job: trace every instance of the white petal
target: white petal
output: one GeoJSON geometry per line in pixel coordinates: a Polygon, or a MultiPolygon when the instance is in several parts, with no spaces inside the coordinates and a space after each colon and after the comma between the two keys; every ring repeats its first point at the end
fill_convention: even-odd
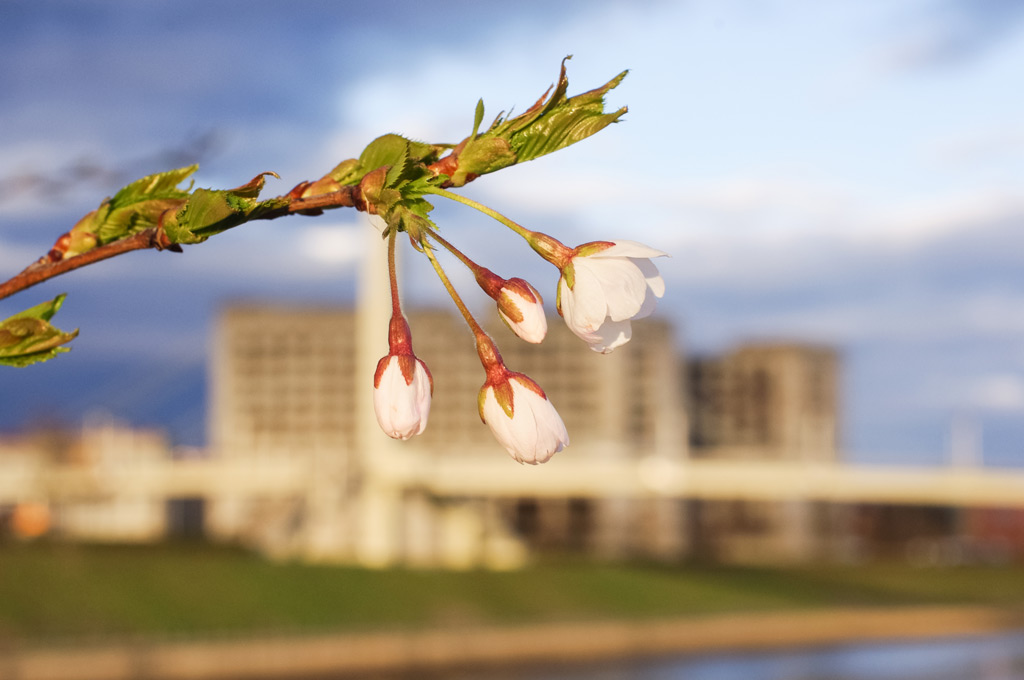
{"type": "Polygon", "coordinates": [[[515,439],[512,427],[512,420],[506,414],[495,397],[493,388],[487,386],[485,393],[483,408],[483,418],[497,440],[517,462],[522,462],[513,444],[515,439]]]}
{"type": "Polygon", "coordinates": [[[578,258],[573,262],[574,274],[574,285],[571,290],[565,285],[561,291],[562,312],[567,324],[584,332],[597,328],[607,315],[607,307],[604,289],[599,273],[586,258],[578,258]]]}
{"type": "Polygon", "coordinates": [[[598,329],[587,337],[579,336],[589,343],[591,350],[604,354],[608,354],[616,348],[625,344],[631,339],[631,324],[630,320],[616,321],[608,320],[598,329]]]}
{"type": "Polygon", "coordinates": [[[562,450],[569,445],[569,437],[563,422],[549,401],[545,401],[545,408],[536,414],[538,423],[545,422],[544,426],[538,430],[539,434],[532,462],[536,464],[543,464],[552,458],[554,454],[562,450]]]}
{"type": "Polygon", "coordinates": [[[594,258],[622,257],[637,258],[646,258],[668,256],[668,254],[635,241],[627,240],[616,240],[613,246],[590,256],[594,258]]]}
{"type": "Polygon", "coordinates": [[[663,296],[665,291],[665,284],[656,265],[648,259],[637,258],[632,260],[642,273],[655,296],[659,298],[663,296]]]}
{"type": "Polygon", "coordinates": [[[536,417],[531,404],[523,394],[523,390],[512,380],[514,412],[510,422],[510,429],[513,439],[508,443],[514,451],[513,457],[521,463],[537,464],[537,448],[540,434],[536,417]]]}
{"type": "Polygon", "coordinates": [[[547,331],[547,321],[542,304],[537,301],[541,299],[539,293],[530,287],[536,295],[536,299],[527,299],[517,291],[513,289],[503,289],[498,306],[499,315],[508,327],[519,337],[524,340],[535,344],[543,341],[547,331]],[[522,317],[522,321],[515,321],[507,315],[502,305],[512,304],[522,317]]]}
{"type": "Polygon", "coordinates": [[[591,263],[598,276],[603,290],[607,317],[615,321],[631,319],[641,307],[649,287],[642,271],[629,258],[614,258],[595,261],[591,263]]]}
{"type": "Polygon", "coordinates": [[[632,317],[634,320],[646,318],[652,314],[655,310],[657,297],[651,289],[648,289],[643,304],[636,314],[632,317]]]}
{"type": "Polygon", "coordinates": [[[513,417],[509,418],[494,396],[494,388],[486,387],[483,410],[485,420],[496,438],[517,462],[534,464],[546,462],[555,453],[569,444],[568,434],[562,421],[551,402],[520,382],[521,377],[513,376],[509,379],[513,395],[513,417]]]}
{"type": "Polygon", "coordinates": [[[550,400],[541,396],[529,388],[520,384],[519,379],[514,377],[511,382],[516,403],[521,406],[528,403],[535,434],[533,449],[529,453],[530,463],[543,463],[550,459],[553,454],[561,450],[569,444],[569,437],[563,422],[550,400]]]}
{"type": "Polygon", "coordinates": [[[430,379],[421,361],[416,361],[412,383],[407,383],[401,370],[397,356],[391,356],[373,396],[374,409],[379,425],[388,436],[397,439],[405,440],[424,431],[427,424],[430,407],[430,379]]]}

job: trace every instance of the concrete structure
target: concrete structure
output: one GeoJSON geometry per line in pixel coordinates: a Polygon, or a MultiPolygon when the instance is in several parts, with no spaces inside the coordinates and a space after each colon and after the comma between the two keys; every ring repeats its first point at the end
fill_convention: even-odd
{"type": "Polygon", "coordinates": [[[794,343],[747,343],[721,356],[693,360],[688,363],[688,407],[692,420],[691,438],[695,456],[712,455],[719,457],[774,459],[834,460],[837,452],[838,412],[838,359],[834,349],[794,343]]]}
{"type": "Polygon", "coordinates": [[[170,447],[163,433],[156,430],[126,428],[108,420],[92,420],[78,433],[49,430],[18,437],[7,437],[0,443],[0,518],[6,518],[12,532],[25,538],[51,532],[78,540],[105,542],[141,542],[158,540],[168,535],[166,496],[129,484],[108,488],[102,493],[95,493],[87,481],[117,476],[165,463],[170,455],[170,447]],[[79,481],[54,492],[52,472],[79,481]]]}
{"type": "MultiPolygon", "coordinates": [[[[498,498],[471,490],[440,496],[414,485],[394,487],[391,470],[408,465],[425,469],[454,461],[484,460],[499,477],[515,467],[479,418],[476,399],[484,377],[471,337],[458,317],[446,312],[424,311],[409,313],[417,355],[427,363],[434,377],[434,394],[429,426],[424,434],[402,443],[392,442],[379,430],[371,413],[360,413],[371,402],[373,366],[386,351],[386,341],[356,369],[358,315],[344,309],[267,307],[237,306],[224,312],[217,333],[212,388],[212,455],[226,462],[290,460],[312,471],[307,492],[272,507],[265,499],[240,497],[226,488],[210,507],[209,527],[216,536],[252,542],[272,552],[385,564],[396,562],[458,566],[518,564],[530,547],[570,549],[607,556],[679,557],[684,550],[683,502],[676,500],[577,497],[539,498],[529,495],[498,498]],[[372,421],[361,428],[360,416],[372,421]]],[[[646,323],[631,344],[609,357],[593,353],[561,324],[554,323],[542,347],[525,344],[497,325],[494,329],[507,365],[538,380],[563,416],[573,444],[535,474],[544,475],[564,461],[638,461],[655,457],[678,461],[686,458],[686,421],[677,376],[680,369],[670,326],[655,321],[646,323]]]]}
{"type": "MultiPolygon", "coordinates": [[[[684,367],[670,326],[652,318],[637,323],[632,341],[609,356],[596,355],[553,318],[547,340],[540,347],[521,342],[492,318],[487,321],[509,367],[532,376],[546,391],[567,424],[573,444],[542,467],[513,464],[479,419],[475,398],[484,378],[470,334],[452,312],[416,311],[410,314],[415,350],[434,373],[434,400],[427,432],[407,442],[394,442],[379,430],[372,411],[372,374],[385,350],[390,307],[381,251],[365,273],[359,310],[238,305],[225,310],[215,334],[211,365],[210,448],[202,452],[172,452],[160,435],[94,422],[72,437],[23,437],[0,442],[0,518],[26,537],[49,528],[69,538],[147,542],[174,532],[203,530],[216,539],[245,543],[273,556],[350,562],[371,566],[515,567],[534,550],[577,551],[602,558],[707,556],[726,561],[806,560],[849,555],[852,505],[877,504],[1024,508],[1024,472],[960,466],[938,470],[843,466],[836,444],[838,358],[828,349],[791,345],[754,345],[684,367]]],[[[986,531],[1002,540],[1006,530],[988,521],[986,531]]]]}
{"type": "MultiPolygon", "coordinates": [[[[691,360],[687,365],[687,405],[692,421],[690,438],[693,458],[715,460],[768,460],[831,463],[838,461],[838,360],[834,349],[803,344],[749,343],[717,357],[691,360]]],[[[730,562],[805,561],[841,553],[848,548],[840,543],[849,533],[850,509],[793,500],[778,502],[737,500],[733,501],[700,501],[693,504],[691,532],[699,553],[711,559],[730,562]]]]}
{"type": "MultiPolygon", "coordinates": [[[[482,564],[514,567],[534,547],[584,551],[608,557],[678,558],[685,550],[684,504],[681,500],[584,495],[540,498],[528,493],[510,497],[472,491],[440,495],[414,483],[395,483],[408,470],[427,470],[458,461],[486,460],[496,476],[515,468],[479,417],[476,398],[485,377],[464,322],[451,311],[416,310],[408,314],[416,354],[428,364],[434,378],[434,394],[427,432],[407,442],[393,442],[380,431],[372,412],[372,374],[377,362],[387,351],[386,333],[391,307],[382,241],[374,238],[363,274],[359,310],[238,305],[224,311],[215,333],[211,371],[211,456],[227,464],[262,461],[294,464],[310,471],[309,485],[294,497],[275,501],[237,494],[227,485],[210,503],[207,524],[213,536],[254,544],[271,553],[384,565],[396,563],[466,567],[482,564]]],[[[632,463],[654,458],[681,462],[687,456],[687,426],[678,375],[682,367],[670,325],[654,320],[640,322],[634,340],[611,356],[596,355],[554,318],[544,344],[535,347],[513,336],[492,314],[488,324],[509,368],[528,374],[543,387],[565,421],[573,444],[535,475],[543,476],[559,465],[599,460],[632,463]]]]}
{"type": "MultiPolygon", "coordinates": [[[[579,499],[619,498],[732,502],[812,502],[834,506],[869,506],[867,518],[880,520],[884,536],[853,526],[848,538],[882,541],[883,553],[868,549],[852,557],[923,555],[922,559],[971,558],[971,554],[954,554],[960,545],[984,559],[1014,559],[1022,547],[1014,525],[1024,508],[1024,471],[975,467],[915,468],[856,466],[834,463],[698,459],[675,460],[652,457],[634,460],[603,456],[556,459],[541,468],[514,465],[493,446],[427,461],[416,455],[390,457],[375,469],[374,487],[395,491],[407,507],[381,502],[370,508],[380,514],[351,524],[373,528],[372,520],[389,519],[397,532],[375,542],[365,539],[351,560],[373,565],[389,549],[392,560],[415,564],[429,563],[430,552],[412,553],[410,546],[431,546],[434,539],[442,539],[450,567],[481,563],[509,566],[517,547],[526,551],[527,543],[505,543],[493,532],[484,546],[480,525],[490,520],[480,509],[528,498],[566,508],[561,518],[569,528],[580,523],[579,499]],[[416,511],[425,498],[433,519],[429,524],[416,511]]],[[[59,462],[49,457],[39,438],[29,436],[0,439],[0,531],[19,516],[38,523],[40,509],[47,529],[69,539],[150,541],[161,539],[172,526],[173,512],[167,512],[162,528],[154,521],[148,531],[119,531],[113,511],[91,512],[88,521],[62,522],[76,505],[117,507],[120,497],[145,500],[154,518],[158,507],[173,510],[173,500],[221,498],[229,489],[235,499],[261,499],[250,506],[265,509],[251,521],[272,519],[275,509],[290,508],[308,497],[315,471],[306,460],[282,458],[227,461],[186,456],[125,456],[135,436],[98,436],[85,431],[84,437],[115,449],[90,462],[59,462]],[[121,463],[103,465],[98,461],[115,459],[121,463]]],[[[300,528],[310,515],[296,510],[291,516],[300,528]]],[[[523,511],[522,526],[532,521],[530,511],[523,511]]],[[[74,446],[75,437],[65,437],[64,444],[74,446]]]]}

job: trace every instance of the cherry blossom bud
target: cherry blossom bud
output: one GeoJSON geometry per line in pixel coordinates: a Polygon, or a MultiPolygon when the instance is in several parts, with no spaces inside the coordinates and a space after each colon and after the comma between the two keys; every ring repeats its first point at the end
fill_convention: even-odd
{"type": "Polygon", "coordinates": [[[531,343],[541,343],[547,331],[547,323],[541,295],[531,284],[520,278],[506,280],[496,296],[499,314],[507,326],[520,338],[531,343]]]}
{"type": "Polygon", "coordinates": [[[576,248],[566,264],[561,267],[562,275],[558,283],[557,308],[570,330],[589,344],[594,351],[607,353],[627,342],[631,336],[630,320],[648,316],[655,309],[655,298],[662,297],[665,290],[664,282],[651,258],[668,255],[663,252],[633,241],[622,240],[587,243],[576,248]]]}
{"type": "Polygon", "coordinates": [[[478,406],[481,419],[488,425],[496,438],[517,462],[535,464],[546,462],[554,454],[569,444],[569,437],[563,422],[544,392],[534,381],[525,375],[507,370],[493,341],[481,332],[477,337],[477,352],[488,376],[478,395],[478,406]]]}
{"type": "Polygon", "coordinates": [[[490,428],[496,438],[517,462],[533,464],[544,463],[569,444],[569,437],[563,421],[541,388],[526,375],[505,370],[505,379],[492,383],[489,379],[479,393],[478,402],[481,418],[490,428]]]}
{"type": "Polygon", "coordinates": [[[378,362],[374,378],[374,395],[373,400],[376,417],[381,428],[389,437],[405,440],[423,432],[427,425],[433,388],[432,377],[425,364],[412,353],[411,333],[407,323],[402,315],[394,315],[390,323],[389,338],[390,352],[378,362]]]}
{"type": "Polygon", "coordinates": [[[413,355],[392,355],[381,358],[375,373],[373,402],[377,420],[384,433],[395,439],[405,440],[423,432],[427,425],[432,395],[432,378],[425,364],[413,355]]]}
{"type": "Polygon", "coordinates": [[[540,293],[528,282],[520,278],[504,279],[484,267],[471,263],[478,284],[484,292],[496,301],[499,315],[507,326],[520,338],[532,343],[541,343],[547,333],[547,322],[540,293]]]}

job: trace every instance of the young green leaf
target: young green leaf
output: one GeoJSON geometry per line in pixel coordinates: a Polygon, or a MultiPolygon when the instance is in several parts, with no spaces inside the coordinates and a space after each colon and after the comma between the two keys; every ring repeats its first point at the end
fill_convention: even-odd
{"type": "Polygon", "coordinates": [[[68,333],[62,331],[52,326],[49,321],[62,305],[65,295],[62,294],[52,300],[33,307],[0,322],[0,365],[21,367],[50,359],[60,353],[68,351],[63,345],[69,342],[78,335],[78,330],[68,333]]]}
{"type": "Polygon", "coordinates": [[[196,189],[176,212],[165,216],[163,222],[164,231],[170,243],[185,244],[200,243],[212,236],[276,210],[287,206],[288,198],[280,197],[259,202],[258,197],[265,183],[264,175],[273,173],[262,173],[246,184],[231,190],[196,189]]]}
{"type": "Polygon", "coordinates": [[[565,63],[563,59],[557,85],[546,93],[524,113],[509,119],[498,117],[487,131],[477,134],[477,127],[483,115],[482,103],[478,103],[474,120],[474,132],[456,149],[457,163],[446,164],[456,168],[450,172],[452,186],[461,186],[475,177],[548,154],[581,141],[621,118],[627,111],[626,106],[608,114],[604,110],[604,95],[621,82],[628,72],[624,71],[603,86],[570,98],[566,97],[568,82],[565,63]]]}
{"type": "Polygon", "coordinates": [[[107,243],[157,225],[162,214],[167,211],[177,209],[189,195],[189,190],[181,190],[176,187],[197,170],[198,164],[147,176],[135,181],[124,187],[101,205],[94,218],[92,231],[100,243],[107,243]]]}
{"type": "Polygon", "coordinates": [[[159,223],[161,215],[180,207],[188,196],[189,191],[177,189],[178,185],[197,170],[197,164],[187,167],[150,175],[130,183],[117,192],[114,197],[105,199],[98,208],[85,215],[67,232],[58,239],[48,254],[52,262],[85,253],[101,245],[115,241],[155,226],[159,223]]]}
{"type": "Polygon", "coordinates": [[[484,103],[482,98],[477,101],[472,132],[469,139],[475,139],[477,135],[484,116],[484,103]]]}
{"type": "Polygon", "coordinates": [[[359,163],[364,174],[385,166],[392,167],[398,166],[403,167],[408,157],[408,140],[398,134],[386,134],[376,139],[365,148],[359,158],[359,163]]]}
{"type": "Polygon", "coordinates": [[[568,99],[552,97],[542,114],[524,126],[518,127],[509,134],[509,141],[521,163],[569,146],[596,133],[608,125],[619,120],[627,111],[626,106],[609,113],[604,113],[604,96],[607,91],[617,86],[628,73],[624,71],[603,86],[568,99]]]}

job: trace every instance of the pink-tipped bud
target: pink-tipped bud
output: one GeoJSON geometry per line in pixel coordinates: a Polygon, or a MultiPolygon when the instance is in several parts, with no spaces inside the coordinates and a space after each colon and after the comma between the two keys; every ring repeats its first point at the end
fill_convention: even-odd
{"type": "Polygon", "coordinates": [[[522,374],[506,370],[502,372],[489,371],[487,379],[478,396],[478,406],[481,419],[487,424],[498,441],[517,462],[532,464],[544,463],[569,444],[568,433],[562,420],[542,389],[532,379],[522,374]]]}
{"type": "Polygon", "coordinates": [[[377,420],[384,433],[395,439],[406,440],[424,431],[428,420],[433,386],[431,374],[424,363],[411,354],[400,355],[390,354],[379,361],[375,374],[373,403],[377,420]]]}
{"type": "Polygon", "coordinates": [[[381,359],[378,363],[374,378],[374,395],[373,400],[376,417],[381,428],[389,437],[404,440],[423,432],[427,425],[433,388],[432,377],[426,365],[413,354],[411,332],[403,316],[397,314],[392,317],[389,327],[389,354],[381,359]]]}
{"type": "Polygon", "coordinates": [[[541,343],[547,333],[547,322],[540,293],[528,282],[520,278],[514,278],[506,281],[499,291],[496,298],[499,315],[508,327],[520,338],[531,343],[541,343]]]}

